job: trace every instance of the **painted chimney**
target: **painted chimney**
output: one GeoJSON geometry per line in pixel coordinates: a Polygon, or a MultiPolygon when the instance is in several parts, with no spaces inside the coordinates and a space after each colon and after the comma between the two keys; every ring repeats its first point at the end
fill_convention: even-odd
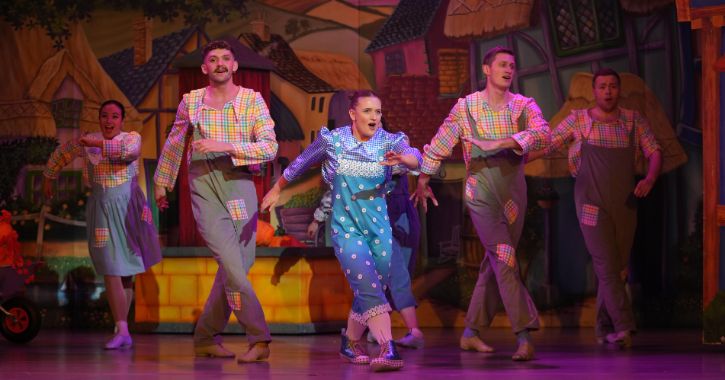
{"type": "Polygon", "coordinates": [[[265,16],[264,12],[258,12],[255,17],[250,23],[252,27],[252,32],[258,36],[261,40],[265,42],[269,42],[271,38],[270,29],[269,25],[266,24],[265,20],[265,16]]]}
{"type": "Polygon", "coordinates": [[[142,65],[148,62],[151,57],[153,52],[152,47],[152,34],[153,20],[144,16],[134,19],[132,27],[133,33],[134,66],[142,65]]]}

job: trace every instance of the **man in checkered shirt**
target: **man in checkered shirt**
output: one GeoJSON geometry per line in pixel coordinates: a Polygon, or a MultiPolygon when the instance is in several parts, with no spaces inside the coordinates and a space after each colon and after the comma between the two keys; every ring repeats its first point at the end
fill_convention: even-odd
{"type": "Polygon", "coordinates": [[[551,144],[544,151],[532,153],[529,158],[534,159],[544,154],[556,151],[569,143],[568,160],[571,175],[576,177],[575,190],[575,201],[577,214],[587,249],[591,255],[594,269],[598,280],[596,323],[597,340],[600,344],[611,343],[626,347],[631,346],[631,335],[636,329],[630,300],[625,287],[631,250],[637,222],[636,199],[644,197],[650,192],[660,172],[662,158],[659,146],[646,118],[636,111],[619,107],[620,89],[621,80],[617,72],[608,68],[603,68],[594,73],[592,82],[595,104],[592,108],[575,110],[555,128],[551,135],[551,144]],[[646,176],[635,184],[635,155],[640,150],[649,163],[646,176]]]}
{"type": "Polygon", "coordinates": [[[249,350],[238,358],[238,363],[266,360],[269,355],[270,334],[261,305],[246,275],[255,259],[255,242],[258,206],[255,188],[247,166],[258,164],[274,159],[278,148],[269,111],[260,94],[252,90],[233,84],[232,77],[238,66],[231,46],[223,41],[212,41],[204,49],[204,59],[201,69],[208,76],[209,86],[185,94],[178,108],[176,118],[161,155],[155,177],[155,196],[160,210],[169,207],[165,192],[173,188],[182,158],[188,162],[193,212],[198,228],[219,266],[213,286],[194,332],[194,346],[196,356],[236,357],[221,345],[221,336],[232,311],[243,326],[249,341],[249,350]],[[190,134],[192,139],[187,157],[182,157],[186,139],[190,134]]]}
{"type": "Polygon", "coordinates": [[[486,88],[459,100],[437,131],[430,144],[425,146],[422,166],[417,188],[413,197],[427,209],[427,199],[438,205],[428,185],[429,177],[438,171],[442,160],[449,157],[455,145],[461,140],[467,171],[465,190],[465,201],[474,225],[485,250],[479,273],[466,316],[466,328],[460,340],[460,349],[491,353],[493,349],[479,338],[479,331],[491,324],[499,304],[502,300],[519,345],[512,357],[514,361],[527,361],[533,358],[534,348],[528,332],[539,328],[538,312],[521,279],[515,250],[521,235],[527,200],[523,156],[530,151],[542,149],[548,144],[549,126],[534,100],[509,91],[516,70],[514,52],[505,48],[495,47],[485,54],[482,68],[487,80],[486,88]]]}

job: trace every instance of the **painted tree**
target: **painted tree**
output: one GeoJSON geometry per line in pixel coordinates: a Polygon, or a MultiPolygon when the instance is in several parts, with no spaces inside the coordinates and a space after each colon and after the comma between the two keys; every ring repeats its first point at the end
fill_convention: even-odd
{"type": "Polygon", "coordinates": [[[56,49],[62,48],[65,40],[70,36],[69,24],[91,19],[93,11],[100,7],[110,8],[118,10],[141,10],[145,16],[151,18],[158,17],[161,21],[166,22],[182,17],[187,25],[195,25],[202,26],[213,20],[224,22],[233,14],[246,15],[247,11],[245,4],[247,0],[92,0],[18,0],[0,2],[0,17],[17,29],[24,28],[40,27],[46,30],[48,36],[54,40],[56,49]]]}

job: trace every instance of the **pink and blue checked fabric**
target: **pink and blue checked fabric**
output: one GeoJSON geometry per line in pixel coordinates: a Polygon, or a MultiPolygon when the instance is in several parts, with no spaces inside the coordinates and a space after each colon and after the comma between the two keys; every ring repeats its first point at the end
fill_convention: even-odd
{"type": "Polygon", "coordinates": [[[580,218],[580,223],[586,226],[594,227],[597,225],[598,221],[599,207],[589,204],[585,204],[582,206],[580,218]]]}
{"type": "Polygon", "coordinates": [[[513,247],[507,244],[498,244],[496,247],[496,255],[498,260],[513,268],[516,265],[515,250],[513,247]]]}
{"type": "Polygon", "coordinates": [[[249,218],[248,215],[244,200],[242,199],[238,199],[234,200],[226,201],[226,206],[233,220],[245,220],[249,218]]]}
{"type": "MultiPolygon", "coordinates": [[[[111,140],[103,140],[103,146],[100,152],[100,157],[92,160],[88,151],[75,140],[69,141],[59,147],[51,154],[43,174],[50,179],[56,179],[63,167],[69,164],[77,157],[82,157],[86,164],[83,171],[83,175],[87,182],[98,184],[105,188],[117,186],[131,180],[137,176],[138,170],[138,159],[141,147],[141,136],[136,132],[122,132],[111,140]]],[[[98,139],[104,139],[100,133],[91,133],[88,137],[98,139]]]]}
{"type": "Polygon", "coordinates": [[[94,247],[99,248],[105,247],[108,243],[110,236],[109,229],[107,228],[96,228],[94,231],[94,247]]]}
{"type": "Polygon", "coordinates": [[[504,208],[504,214],[509,224],[513,224],[516,220],[519,214],[519,209],[517,204],[512,200],[509,200],[505,203],[504,208]]]}
{"type": "Polygon", "coordinates": [[[232,310],[241,310],[242,306],[241,295],[241,293],[237,291],[226,291],[226,295],[228,303],[228,304],[232,310]]]}
{"type": "MultiPolygon", "coordinates": [[[[424,147],[424,156],[421,171],[427,174],[434,174],[438,171],[441,161],[450,156],[454,147],[464,137],[473,137],[467,108],[475,121],[478,134],[483,139],[499,139],[511,137],[520,145],[523,154],[536,150],[544,149],[548,145],[549,137],[549,127],[539,108],[533,99],[516,94],[506,106],[499,110],[493,110],[489,105],[482,92],[477,92],[458,100],[430,143],[424,147]],[[518,118],[522,115],[526,117],[527,123],[526,130],[518,131],[518,118]]],[[[471,144],[463,142],[463,149],[464,160],[468,168],[471,156],[471,144]]]]}
{"type": "MultiPolygon", "coordinates": [[[[274,159],[278,147],[274,131],[274,124],[267,107],[261,95],[253,90],[240,87],[238,95],[221,110],[216,110],[203,104],[205,89],[199,89],[185,94],[177,110],[176,118],[161,154],[155,176],[155,184],[169,188],[173,187],[177,177],[187,137],[191,133],[191,129],[198,126],[200,135],[204,138],[233,144],[234,150],[230,155],[234,165],[239,166],[263,163],[274,159]]],[[[185,160],[189,161],[192,153],[190,149],[185,160]]]]}

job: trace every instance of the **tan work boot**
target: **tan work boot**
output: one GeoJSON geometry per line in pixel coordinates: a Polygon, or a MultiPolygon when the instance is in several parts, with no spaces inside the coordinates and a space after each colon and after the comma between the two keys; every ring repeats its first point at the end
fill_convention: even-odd
{"type": "Polygon", "coordinates": [[[249,350],[244,355],[240,356],[237,360],[238,363],[247,363],[263,361],[267,360],[270,354],[269,344],[266,342],[257,342],[249,346],[249,350]]]}
{"type": "Polygon", "coordinates": [[[494,348],[486,344],[477,336],[470,337],[466,337],[462,336],[460,339],[459,345],[462,350],[469,351],[475,351],[485,353],[490,353],[494,352],[494,348]]]}
{"type": "Polygon", "coordinates": [[[232,352],[223,347],[221,344],[211,344],[213,345],[201,346],[197,346],[194,348],[195,354],[198,357],[234,358],[236,355],[232,352]]]}

